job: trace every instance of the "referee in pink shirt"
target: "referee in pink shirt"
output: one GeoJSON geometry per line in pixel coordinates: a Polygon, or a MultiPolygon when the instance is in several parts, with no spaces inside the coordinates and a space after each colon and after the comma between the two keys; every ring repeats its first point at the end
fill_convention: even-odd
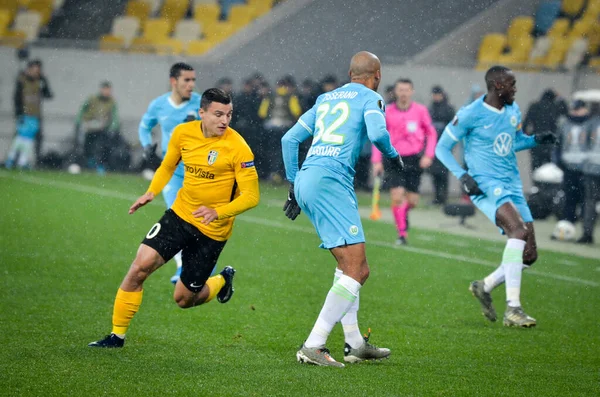
{"type": "MultiPolygon", "coordinates": [[[[434,159],[437,134],[426,106],[411,100],[414,90],[412,81],[408,79],[400,79],[395,83],[394,92],[397,101],[388,105],[385,111],[387,128],[390,134],[391,142],[403,159],[405,165],[404,172],[387,176],[384,183],[390,187],[392,209],[399,236],[395,244],[402,245],[407,244],[408,212],[419,203],[419,189],[422,171],[430,167],[434,159]]],[[[373,147],[371,160],[374,175],[381,175],[387,167],[385,160],[377,149],[373,147]]]]}

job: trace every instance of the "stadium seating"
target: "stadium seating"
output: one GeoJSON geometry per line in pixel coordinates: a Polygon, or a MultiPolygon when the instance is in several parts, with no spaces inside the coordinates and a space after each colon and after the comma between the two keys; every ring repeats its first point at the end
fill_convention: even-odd
{"type": "Polygon", "coordinates": [[[39,13],[35,11],[23,11],[18,13],[15,18],[12,30],[5,33],[4,37],[2,39],[2,44],[5,45],[19,48],[26,43],[34,40],[37,38],[41,22],[41,17],[39,13]]]}
{"type": "Polygon", "coordinates": [[[120,51],[127,46],[124,38],[119,36],[108,35],[104,35],[100,40],[99,47],[101,51],[110,52],[120,51]]]}
{"type": "Polygon", "coordinates": [[[166,38],[161,38],[154,40],[153,44],[155,49],[155,52],[160,55],[177,55],[181,54],[184,47],[184,43],[178,39],[165,37],[166,38]]]}
{"type": "Polygon", "coordinates": [[[514,38],[510,46],[510,50],[508,53],[500,55],[498,62],[512,67],[516,66],[520,66],[526,63],[528,59],[534,43],[533,37],[529,35],[522,35],[514,38]]]}
{"type": "Polygon", "coordinates": [[[544,1],[539,5],[535,14],[535,33],[539,35],[545,35],[552,25],[555,19],[559,16],[561,4],[560,0],[552,0],[548,1],[544,1]]]}
{"type": "Polygon", "coordinates": [[[255,9],[255,13],[256,17],[259,17],[270,11],[273,7],[274,3],[274,0],[247,0],[247,4],[255,9]]]}
{"type": "Polygon", "coordinates": [[[485,68],[492,64],[497,62],[505,47],[507,42],[506,36],[502,34],[494,33],[485,35],[483,39],[480,46],[478,56],[478,69],[485,68]]]}
{"type": "Polygon", "coordinates": [[[199,56],[204,54],[214,46],[214,43],[207,40],[196,40],[188,43],[187,48],[186,46],[185,54],[189,56],[199,56]]]}
{"type": "Polygon", "coordinates": [[[142,36],[134,38],[129,49],[131,52],[154,52],[157,43],[165,43],[165,39],[167,39],[171,30],[170,21],[164,18],[157,18],[155,19],[149,19],[144,22],[142,36]]]}
{"type": "Polygon", "coordinates": [[[203,5],[209,4],[214,5],[218,5],[218,0],[193,0],[193,6],[194,8],[197,6],[202,4],[203,5]]]}
{"type": "Polygon", "coordinates": [[[199,22],[203,25],[214,23],[220,19],[221,9],[217,4],[200,4],[194,7],[194,19],[199,22]]]}
{"type": "Polygon", "coordinates": [[[514,42],[519,42],[522,36],[528,36],[532,33],[534,26],[534,20],[532,17],[524,16],[520,16],[513,19],[507,31],[507,35],[508,45],[512,46],[514,42]]]}
{"type": "Polygon", "coordinates": [[[565,36],[570,26],[570,22],[568,19],[564,18],[560,18],[555,20],[555,21],[549,30],[548,29],[547,35],[550,37],[560,37],[565,36]]]}
{"type": "Polygon", "coordinates": [[[8,30],[9,27],[12,19],[12,16],[8,10],[0,9],[0,38],[4,36],[8,30]]]}
{"type": "Polygon", "coordinates": [[[157,13],[161,6],[162,2],[162,0],[140,0],[143,2],[148,4],[150,8],[150,15],[154,15],[157,13]]]}
{"type": "Polygon", "coordinates": [[[237,5],[234,5],[230,8],[227,20],[233,24],[241,28],[249,24],[256,16],[256,9],[250,5],[241,4],[237,5]]]}
{"type": "Polygon", "coordinates": [[[135,17],[126,16],[124,17],[118,17],[114,19],[110,35],[106,35],[101,38],[101,50],[111,51],[118,50],[129,46],[139,30],[139,20],[135,17]]]}
{"type": "Polygon", "coordinates": [[[585,5],[586,0],[563,0],[561,6],[561,12],[569,17],[574,18],[580,13],[585,5]]]}
{"type": "Polygon", "coordinates": [[[600,16],[600,0],[588,0],[588,4],[582,17],[582,19],[592,21],[596,21],[598,16],[599,14],[600,16]]]}
{"type": "Polygon", "coordinates": [[[566,70],[571,71],[575,69],[583,60],[588,49],[588,40],[585,38],[579,38],[571,42],[570,46],[566,54],[565,59],[563,65],[566,70]]]}
{"type": "Polygon", "coordinates": [[[232,35],[239,28],[232,23],[225,21],[215,21],[217,22],[208,23],[204,25],[204,38],[209,41],[214,43],[218,43],[224,41],[228,37],[232,35]]]}
{"type": "MultiPolygon", "coordinates": [[[[128,50],[132,52],[151,52],[174,55],[184,53],[190,56],[197,56],[201,55],[271,9],[274,4],[274,0],[161,0],[129,0],[125,9],[125,16],[115,18],[110,34],[100,37],[99,48],[103,51],[113,51],[128,50]],[[191,6],[193,13],[191,19],[185,19],[191,6]],[[143,32],[137,37],[141,26],[143,32]],[[225,14],[226,19],[222,20],[225,14]]],[[[9,1],[43,1],[48,2],[65,0],[5,0],[9,1]]]]}
{"type": "Polygon", "coordinates": [[[0,9],[7,13],[10,17],[10,22],[12,23],[19,9],[19,5],[18,0],[3,0],[0,4],[0,9]]]}
{"type": "Polygon", "coordinates": [[[191,41],[198,40],[202,33],[202,27],[197,21],[193,20],[182,20],[177,23],[174,34],[174,38],[184,43],[187,43],[191,41]]]}
{"type": "Polygon", "coordinates": [[[128,2],[126,6],[125,12],[126,16],[136,17],[139,21],[143,24],[148,17],[149,19],[151,9],[150,4],[140,0],[133,0],[128,2]]]}
{"type": "Polygon", "coordinates": [[[40,21],[40,26],[46,26],[50,20],[52,16],[54,9],[54,0],[30,0],[27,5],[27,10],[31,11],[35,11],[39,13],[41,18],[40,21]]]}
{"type": "Polygon", "coordinates": [[[529,56],[529,64],[535,64],[535,60],[545,57],[548,52],[550,48],[552,43],[552,39],[547,36],[541,36],[543,37],[538,37],[535,41],[534,45],[531,52],[529,56]]]}
{"type": "Polygon", "coordinates": [[[189,7],[189,4],[188,0],[164,0],[161,10],[160,14],[161,18],[166,19],[169,23],[170,30],[171,32],[175,25],[179,20],[183,19],[189,7]]]}
{"type": "Polygon", "coordinates": [[[545,57],[538,60],[537,65],[538,65],[545,69],[555,70],[561,65],[569,48],[569,42],[566,38],[552,37],[552,43],[548,52],[545,57]]]}

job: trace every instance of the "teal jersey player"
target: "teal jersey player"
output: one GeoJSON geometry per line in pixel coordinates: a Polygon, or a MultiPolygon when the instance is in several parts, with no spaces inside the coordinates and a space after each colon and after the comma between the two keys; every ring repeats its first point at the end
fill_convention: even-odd
{"type": "Polygon", "coordinates": [[[319,96],[314,106],[300,118],[282,139],[282,150],[287,179],[292,183],[284,209],[287,217],[293,220],[303,211],[308,216],[321,240],[321,247],[330,250],[337,261],[334,283],[328,294],[321,312],[310,335],[296,355],[298,362],[339,367],[345,366],[333,358],[324,345],[334,325],[338,322],[342,323],[345,337],[344,360],[350,362],[385,358],[390,355],[390,350],[373,346],[360,333],[357,322],[358,292],[370,273],[365,252],[365,239],[353,185],[356,163],[361,149],[368,138],[387,157],[395,159],[395,172],[400,171],[403,167],[401,158],[391,144],[385,121],[383,99],[376,92],[381,76],[379,59],[371,53],[359,52],[352,59],[349,74],[352,82],[337,89],[319,96]],[[302,167],[298,169],[298,144],[312,138],[312,144],[302,167]]]}
{"type": "Polygon", "coordinates": [[[479,300],[485,317],[496,322],[496,313],[492,304],[491,291],[505,282],[507,307],[504,316],[504,326],[529,327],[536,326],[536,321],[522,310],[520,298],[522,269],[532,265],[538,258],[532,216],[524,196],[516,156],[517,151],[531,148],[541,143],[553,143],[557,139],[550,132],[527,137],[521,129],[521,112],[514,100],[516,92],[516,78],[511,70],[502,66],[493,66],[485,75],[487,94],[459,111],[455,118],[445,129],[436,147],[436,156],[460,181],[464,190],[470,197],[472,201],[508,238],[500,266],[483,280],[473,281],[469,288],[473,295],[479,300]],[[463,169],[452,155],[452,148],[459,141],[464,142],[464,158],[468,170],[463,169]]]}

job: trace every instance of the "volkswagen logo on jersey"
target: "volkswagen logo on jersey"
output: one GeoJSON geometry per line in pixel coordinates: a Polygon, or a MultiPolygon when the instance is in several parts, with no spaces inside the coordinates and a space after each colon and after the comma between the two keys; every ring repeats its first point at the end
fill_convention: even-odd
{"type": "Polygon", "coordinates": [[[512,140],[511,136],[507,133],[500,133],[496,138],[493,145],[493,149],[495,153],[499,156],[504,157],[510,154],[512,150],[512,140]]]}
{"type": "Polygon", "coordinates": [[[208,155],[208,165],[213,165],[217,159],[218,153],[217,151],[211,150],[208,155]]]}

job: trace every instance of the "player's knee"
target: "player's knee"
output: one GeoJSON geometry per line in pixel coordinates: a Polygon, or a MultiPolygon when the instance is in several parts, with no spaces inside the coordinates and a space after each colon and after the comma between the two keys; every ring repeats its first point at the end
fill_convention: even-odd
{"type": "Polygon", "coordinates": [[[508,237],[513,239],[517,239],[525,241],[528,239],[530,233],[526,226],[523,222],[519,222],[518,224],[514,225],[514,227],[510,228],[507,232],[508,237]]]}
{"type": "Polygon", "coordinates": [[[144,282],[148,277],[150,273],[150,267],[145,263],[136,259],[132,264],[128,273],[128,278],[132,281],[140,284],[144,282]]]}
{"type": "Polygon", "coordinates": [[[182,295],[175,295],[174,298],[175,301],[178,306],[183,309],[190,308],[194,306],[194,301],[182,295]]]}

